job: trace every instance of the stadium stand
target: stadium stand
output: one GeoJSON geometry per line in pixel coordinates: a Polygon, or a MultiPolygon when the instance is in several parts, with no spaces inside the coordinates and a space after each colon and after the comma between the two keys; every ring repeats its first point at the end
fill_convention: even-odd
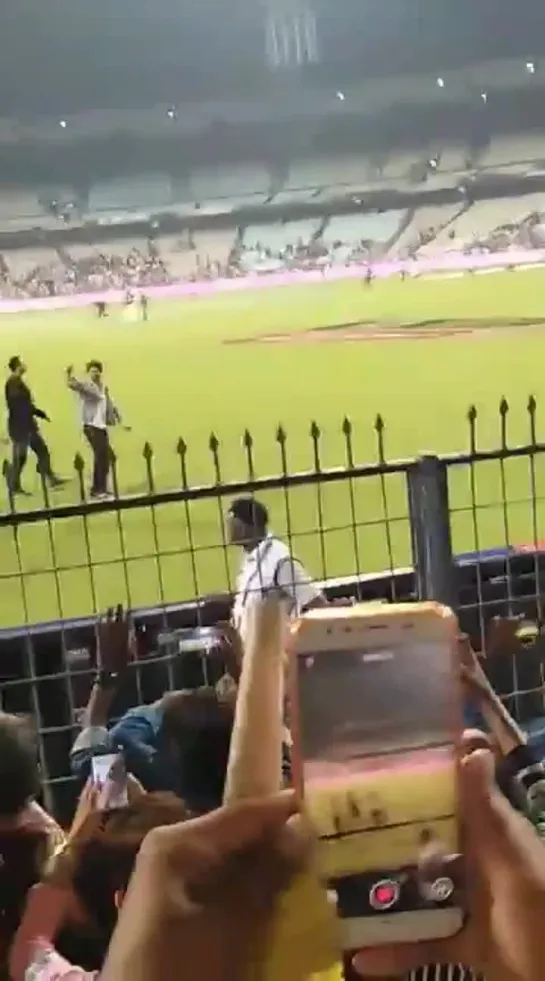
{"type": "Polygon", "coordinates": [[[7,188],[0,191],[0,230],[8,229],[16,227],[29,227],[39,223],[44,216],[36,193],[31,190],[25,190],[14,188],[7,188]]]}
{"type": "MultiPolygon", "coordinates": [[[[196,253],[206,260],[223,265],[227,262],[234,242],[234,231],[231,229],[219,229],[212,232],[203,231],[197,232],[193,236],[196,253]]],[[[164,243],[161,239],[161,247],[164,251],[164,243]]]]}
{"type": "Polygon", "coordinates": [[[402,258],[409,255],[422,254],[425,249],[433,249],[439,234],[446,231],[462,209],[459,204],[446,205],[424,206],[416,210],[411,221],[394,244],[392,251],[397,256],[402,258]]]}
{"type": "Polygon", "coordinates": [[[88,213],[117,212],[152,209],[159,209],[167,206],[171,201],[171,190],[168,175],[158,172],[126,178],[114,178],[107,181],[94,183],[89,191],[88,213]]]}
{"type": "Polygon", "coordinates": [[[295,247],[300,240],[306,245],[319,230],[320,222],[316,219],[295,221],[279,224],[248,226],[243,232],[243,243],[246,249],[269,249],[274,252],[279,253],[291,246],[295,247]]]}
{"type": "Polygon", "coordinates": [[[363,186],[369,182],[369,163],[362,155],[308,160],[294,160],[291,165],[287,182],[287,190],[294,189],[347,186],[352,187],[363,186]]]}
{"type": "MultiPolygon", "coordinates": [[[[451,250],[463,250],[475,243],[485,243],[487,238],[497,229],[512,225],[515,233],[520,225],[534,213],[539,211],[545,207],[545,194],[530,194],[519,197],[477,202],[460,214],[458,218],[435,239],[430,248],[437,251],[445,248],[451,250]]],[[[513,244],[516,244],[516,237],[513,233],[513,244]]],[[[505,242],[506,248],[511,243],[505,242]]]]}
{"type": "Polygon", "coordinates": [[[382,170],[380,182],[384,181],[389,182],[393,180],[408,180],[411,172],[411,168],[427,155],[425,151],[419,151],[415,149],[407,152],[397,152],[391,155],[387,160],[382,170]]]}
{"type": "Polygon", "coordinates": [[[172,276],[156,245],[150,241],[131,239],[123,239],[104,246],[83,246],[11,250],[2,256],[2,274],[0,278],[0,294],[3,298],[22,297],[37,297],[116,289],[141,288],[154,285],[162,285],[171,281],[172,276]]]}
{"type": "Polygon", "coordinates": [[[242,237],[240,261],[241,267],[248,271],[273,271],[291,263],[299,255],[306,254],[318,235],[321,223],[317,218],[269,225],[250,226],[244,230],[242,237]]]}
{"type": "Polygon", "coordinates": [[[503,136],[492,140],[489,146],[482,155],[479,162],[479,169],[499,169],[507,168],[523,172],[527,169],[527,165],[540,160],[545,160],[545,134],[520,134],[515,136],[507,137],[503,136]]]}
{"type": "Polygon", "coordinates": [[[190,279],[196,274],[196,260],[194,252],[176,246],[176,242],[172,241],[171,245],[167,245],[167,259],[170,271],[174,280],[185,279],[190,279]]]}
{"type": "Polygon", "coordinates": [[[35,249],[28,248],[15,250],[9,253],[9,261],[10,269],[14,277],[18,278],[27,276],[34,270],[39,268],[43,270],[50,269],[55,263],[57,258],[53,249],[49,248],[35,249]]]}
{"type": "Polygon", "coordinates": [[[209,167],[197,170],[191,174],[190,185],[192,196],[195,201],[203,203],[218,199],[233,199],[239,201],[251,200],[255,197],[263,198],[269,194],[271,179],[264,165],[258,163],[245,165],[209,167]]]}
{"type": "Polygon", "coordinates": [[[184,235],[162,236],[159,243],[161,253],[173,279],[183,279],[208,278],[213,275],[225,275],[234,242],[234,229],[219,229],[212,232],[204,231],[196,232],[190,236],[184,235]]]}
{"type": "Polygon", "coordinates": [[[430,160],[435,156],[439,157],[437,171],[439,173],[459,173],[467,170],[468,155],[469,151],[467,146],[463,144],[445,144],[438,153],[430,153],[430,160]]]}
{"type": "Polygon", "coordinates": [[[389,211],[384,213],[358,214],[349,214],[330,218],[320,239],[340,262],[340,255],[363,243],[368,250],[374,246],[384,246],[396,235],[405,216],[405,211],[389,211]]]}
{"type": "Polygon", "coordinates": [[[301,204],[301,203],[316,199],[316,195],[319,189],[307,187],[308,188],[298,188],[284,189],[274,194],[270,200],[276,205],[301,204]]]}

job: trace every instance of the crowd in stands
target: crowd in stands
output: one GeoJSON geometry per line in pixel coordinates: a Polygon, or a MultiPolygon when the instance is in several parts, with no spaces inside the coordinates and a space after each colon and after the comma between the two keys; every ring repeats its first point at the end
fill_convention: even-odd
{"type": "Polygon", "coordinates": [[[41,249],[11,251],[0,254],[0,299],[22,299],[117,290],[130,291],[186,281],[195,282],[291,270],[325,269],[332,266],[369,265],[386,258],[409,259],[427,258],[453,252],[469,255],[545,247],[545,196],[535,193],[515,197],[447,205],[423,206],[414,212],[396,211],[356,213],[294,221],[280,222],[208,232],[196,231],[134,243],[120,239],[110,251],[100,246],[47,247],[46,238],[41,249]]]}
{"type": "MultiPolygon", "coordinates": [[[[232,730],[245,725],[239,701],[251,706],[252,688],[244,669],[247,652],[232,627],[217,626],[218,648],[224,667],[216,685],[170,692],[152,705],[133,707],[113,726],[109,719],[116,693],[137,652],[130,625],[120,608],[98,624],[100,665],[72,752],[73,768],[79,779],[80,795],[71,827],[63,830],[39,803],[41,791],[34,732],[27,720],[0,712],[0,953],[3,975],[15,981],[90,981],[98,976],[109,981],[175,981],[233,981],[270,976],[256,965],[276,902],[308,862],[308,838],[291,820],[300,805],[290,790],[290,768],[280,769],[281,720],[275,691],[278,725],[274,732],[264,724],[258,754],[252,746],[253,785],[247,769],[238,790],[261,786],[261,797],[223,804],[225,779],[235,787],[232,730]],[[93,758],[104,752],[116,753],[115,761],[101,782],[93,774],[93,758]],[[265,778],[276,758],[278,768],[269,787],[265,778]]],[[[370,949],[351,956],[345,966],[347,978],[363,977],[464,979],[483,976],[489,981],[542,981],[542,936],[545,919],[545,772],[537,746],[533,748],[496,694],[484,670],[489,660],[511,653],[520,633],[516,619],[492,620],[484,655],[476,656],[467,638],[460,638],[461,681],[467,699],[489,732],[467,731],[462,748],[461,809],[466,855],[464,886],[470,915],[462,933],[445,941],[370,949]],[[444,963],[446,973],[421,974],[420,967],[444,963]]],[[[270,642],[271,615],[284,616],[276,600],[253,604],[252,659],[270,642]]],[[[421,876],[447,869],[457,884],[457,865],[434,847],[422,857],[421,876]]],[[[316,974],[316,981],[337,981],[338,970],[316,974]]],[[[285,974],[296,981],[309,981],[303,972],[285,974]]],[[[246,754],[238,739],[239,764],[246,754]]]]}
{"type": "Polygon", "coordinates": [[[73,257],[67,249],[50,250],[45,261],[17,271],[17,258],[11,260],[4,254],[0,256],[0,297],[8,299],[46,297],[112,290],[131,290],[163,285],[172,281],[166,264],[155,245],[150,241],[145,249],[134,247],[124,254],[89,250],[88,254],[77,258],[73,257]]]}
{"type": "Polygon", "coordinates": [[[417,210],[412,221],[395,245],[395,255],[400,258],[422,258],[452,252],[470,256],[542,248],[545,244],[545,194],[534,193],[521,196],[453,205],[426,207],[417,210]]]}

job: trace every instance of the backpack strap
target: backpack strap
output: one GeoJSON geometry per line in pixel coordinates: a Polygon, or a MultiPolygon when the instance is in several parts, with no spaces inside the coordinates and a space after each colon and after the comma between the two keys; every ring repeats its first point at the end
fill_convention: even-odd
{"type": "Polygon", "coordinates": [[[249,578],[240,597],[240,604],[241,608],[245,608],[250,594],[253,590],[254,582],[256,579],[261,580],[261,566],[273,547],[274,539],[270,538],[267,542],[262,554],[258,559],[255,571],[253,573],[249,578]]]}
{"type": "Polygon", "coordinates": [[[302,567],[302,563],[292,555],[288,554],[279,559],[274,571],[273,578],[273,586],[281,592],[284,596],[293,601],[294,596],[279,583],[279,578],[280,572],[283,566],[288,562],[293,568],[295,565],[302,567]]]}

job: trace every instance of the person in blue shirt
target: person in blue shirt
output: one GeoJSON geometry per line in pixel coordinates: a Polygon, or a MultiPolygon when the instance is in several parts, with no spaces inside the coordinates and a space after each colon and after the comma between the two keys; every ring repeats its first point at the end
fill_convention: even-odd
{"type": "Polygon", "coordinates": [[[127,771],[134,775],[147,791],[171,790],[181,796],[190,810],[200,813],[221,805],[233,717],[233,704],[230,698],[220,699],[214,688],[206,687],[169,693],[155,703],[130,708],[114,726],[108,727],[108,716],[117,684],[117,676],[101,671],[97,676],[84,716],[82,729],[76,738],[71,751],[72,770],[83,782],[89,775],[93,755],[119,752],[123,757],[127,771]]]}

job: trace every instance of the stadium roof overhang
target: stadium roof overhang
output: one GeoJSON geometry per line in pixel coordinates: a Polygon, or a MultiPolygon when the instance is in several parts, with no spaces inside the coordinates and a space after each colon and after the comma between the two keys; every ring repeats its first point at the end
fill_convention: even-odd
{"type": "Polygon", "coordinates": [[[354,114],[373,115],[396,106],[402,106],[465,102],[482,95],[509,90],[539,88],[542,84],[539,74],[529,73],[522,59],[485,62],[469,69],[444,71],[439,85],[437,76],[428,74],[375,79],[345,87],[342,100],[331,90],[292,85],[287,99],[285,83],[280,88],[272,84],[268,100],[220,101],[188,104],[173,118],[166,104],[145,110],[105,110],[86,112],[60,118],[44,118],[34,121],[0,119],[0,144],[15,144],[21,141],[60,143],[80,139],[103,138],[116,132],[152,138],[171,136],[191,137],[204,133],[215,121],[227,124],[261,124],[271,121],[324,118],[330,115],[354,114]]]}

